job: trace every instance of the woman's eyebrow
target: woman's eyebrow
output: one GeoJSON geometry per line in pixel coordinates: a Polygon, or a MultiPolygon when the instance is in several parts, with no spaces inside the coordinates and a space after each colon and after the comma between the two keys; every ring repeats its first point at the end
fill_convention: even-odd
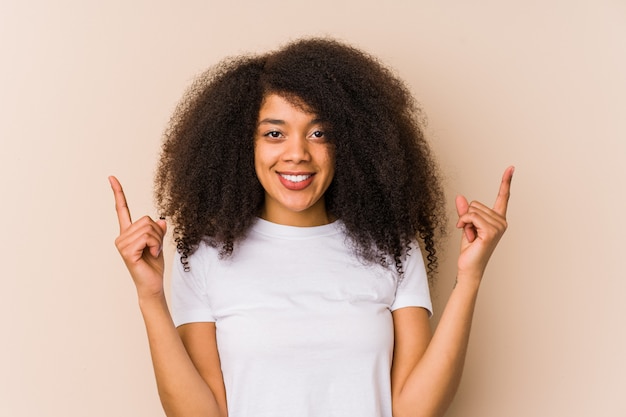
{"type": "MultiPolygon", "coordinates": [[[[257,125],[266,124],[285,125],[287,123],[285,121],[281,119],[266,118],[261,120],[257,123],[259,124],[257,125]]],[[[325,123],[323,119],[314,119],[309,122],[309,125],[323,124],[325,123]]]]}
{"type": "Polygon", "coordinates": [[[259,121],[258,124],[258,125],[265,124],[270,124],[283,125],[287,123],[283,120],[279,119],[266,118],[264,119],[259,121]]]}

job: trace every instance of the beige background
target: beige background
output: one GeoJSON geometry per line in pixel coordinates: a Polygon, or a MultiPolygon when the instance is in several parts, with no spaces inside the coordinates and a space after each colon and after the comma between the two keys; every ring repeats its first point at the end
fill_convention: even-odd
{"type": "MultiPolygon", "coordinates": [[[[153,213],[151,193],[152,177],[161,135],[174,105],[195,74],[229,54],[270,49],[301,35],[331,35],[365,48],[393,66],[410,85],[429,118],[429,135],[445,173],[449,203],[457,192],[492,202],[502,170],[510,163],[517,166],[510,212],[510,228],[489,269],[480,297],[463,384],[448,417],[625,416],[626,358],[623,237],[626,233],[623,160],[626,156],[626,4],[623,0],[539,1],[407,1],[321,0],[313,2],[121,1],[0,1],[0,6],[0,153],[1,209],[0,398],[0,416],[161,416],[133,286],[112,244],[118,230],[106,176],[114,173],[123,181],[135,214],[153,213]]],[[[453,233],[435,296],[439,314],[453,282],[457,236],[453,233]]]]}

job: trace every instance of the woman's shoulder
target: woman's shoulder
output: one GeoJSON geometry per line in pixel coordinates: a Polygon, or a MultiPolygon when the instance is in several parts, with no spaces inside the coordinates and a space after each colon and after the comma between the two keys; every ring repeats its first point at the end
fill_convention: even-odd
{"type": "Polygon", "coordinates": [[[219,259],[219,249],[217,245],[213,244],[207,239],[202,239],[189,253],[185,254],[184,251],[176,250],[173,259],[174,270],[180,270],[180,272],[196,272],[199,270],[204,270],[211,261],[215,259],[219,259]]]}

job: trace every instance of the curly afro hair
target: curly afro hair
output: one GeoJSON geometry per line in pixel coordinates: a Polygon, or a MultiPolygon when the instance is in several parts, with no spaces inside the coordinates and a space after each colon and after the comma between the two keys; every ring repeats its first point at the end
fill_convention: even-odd
{"type": "Polygon", "coordinates": [[[390,261],[402,275],[402,261],[412,240],[419,239],[426,253],[428,271],[431,279],[437,267],[436,238],[443,234],[446,220],[443,195],[436,164],[420,125],[420,111],[405,84],[375,58],[351,46],[329,39],[312,38],[295,41],[276,51],[265,54],[226,59],[200,76],[186,93],[176,110],[167,129],[155,181],[155,197],[162,215],[170,217],[175,227],[174,234],[183,265],[202,240],[220,249],[221,256],[229,256],[258,216],[264,201],[264,191],[256,177],[254,166],[254,135],[263,98],[269,94],[278,94],[295,103],[303,103],[330,126],[329,137],[335,149],[335,176],[325,195],[327,211],[344,223],[347,235],[357,255],[366,261],[388,265],[390,261]]]}

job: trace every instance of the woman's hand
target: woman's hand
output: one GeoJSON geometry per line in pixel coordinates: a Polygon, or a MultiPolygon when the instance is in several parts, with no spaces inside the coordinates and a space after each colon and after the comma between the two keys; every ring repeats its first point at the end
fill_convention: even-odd
{"type": "Polygon", "coordinates": [[[460,255],[458,261],[458,279],[465,277],[474,277],[480,279],[484,272],[490,257],[507,227],[506,215],[514,166],[506,169],[503,175],[498,195],[492,209],[477,201],[468,202],[464,196],[456,196],[456,206],[459,217],[456,227],[463,229],[460,255]]]}
{"type": "Polygon", "coordinates": [[[120,234],[115,241],[116,246],[124,261],[134,281],[140,298],[156,296],[161,298],[164,294],[163,287],[164,262],[162,249],[164,236],[166,232],[166,224],[164,220],[153,221],[150,217],[145,216],[133,223],[122,186],[116,178],[112,176],[108,178],[114,194],[116,210],[120,228],[120,234]]]}

